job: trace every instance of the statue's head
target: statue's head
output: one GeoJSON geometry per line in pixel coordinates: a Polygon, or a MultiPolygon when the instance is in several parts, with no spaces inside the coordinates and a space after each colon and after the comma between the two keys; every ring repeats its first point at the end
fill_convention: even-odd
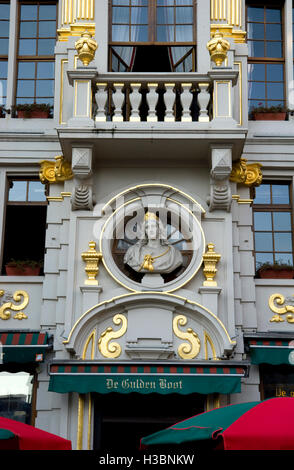
{"type": "Polygon", "coordinates": [[[166,239],[165,231],[162,223],[158,216],[155,213],[151,212],[147,212],[144,217],[144,220],[142,228],[142,234],[146,241],[147,240],[154,240],[159,239],[161,240],[166,239]]]}

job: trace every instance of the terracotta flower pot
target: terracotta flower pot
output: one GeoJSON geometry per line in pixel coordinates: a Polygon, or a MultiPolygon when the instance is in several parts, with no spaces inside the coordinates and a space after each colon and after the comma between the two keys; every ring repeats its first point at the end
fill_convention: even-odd
{"type": "Polygon", "coordinates": [[[49,117],[49,112],[47,111],[39,111],[41,110],[30,111],[28,114],[27,112],[22,110],[18,110],[17,113],[17,117],[23,119],[29,119],[33,118],[46,119],[49,117]]]}
{"type": "Polygon", "coordinates": [[[40,273],[40,268],[39,266],[35,267],[28,266],[24,266],[23,269],[17,266],[11,266],[5,265],[6,275],[11,276],[38,276],[40,273]]]}
{"type": "Polygon", "coordinates": [[[260,271],[259,270],[259,274],[260,278],[265,279],[293,279],[294,270],[284,269],[277,270],[273,269],[265,269],[260,271]]]}
{"type": "Polygon", "coordinates": [[[255,121],[256,120],[275,120],[284,121],[286,118],[286,112],[283,112],[279,113],[253,113],[255,121]]]}

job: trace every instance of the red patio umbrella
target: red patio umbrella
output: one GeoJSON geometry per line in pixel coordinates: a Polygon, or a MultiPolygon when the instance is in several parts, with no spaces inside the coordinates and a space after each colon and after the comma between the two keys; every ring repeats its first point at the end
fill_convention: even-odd
{"type": "Polygon", "coordinates": [[[227,450],[294,450],[294,398],[288,397],[273,398],[261,401],[226,406],[197,415],[175,424],[163,430],[145,437],[141,439],[141,448],[158,445],[177,445],[200,441],[217,440],[218,447],[227,450]]]}
{"type": "Polygon", "coordinates": [[[30,450],[71,450],[72,448],[71,441],[23,423],[6,418],[0,417],[0,449],[3,450],[7,449],[30,450]]]}

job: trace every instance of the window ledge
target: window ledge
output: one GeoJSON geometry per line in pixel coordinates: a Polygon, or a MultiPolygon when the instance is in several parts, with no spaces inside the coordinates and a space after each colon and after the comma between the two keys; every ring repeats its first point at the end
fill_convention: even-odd
{"type": "Polygon", "coordinates": [[[4,276],[0,276],[0,284],[42,284],[44,281],[44,276],[6,276],[2,275],[4,276]]]}
{"type": "Polygon", "coordinates": [[[277,286],[281,287],[286,286],[284,287],[290,286],[294,286],[294,279],[255,279],[255,285],[258,286],[277,286]]]}

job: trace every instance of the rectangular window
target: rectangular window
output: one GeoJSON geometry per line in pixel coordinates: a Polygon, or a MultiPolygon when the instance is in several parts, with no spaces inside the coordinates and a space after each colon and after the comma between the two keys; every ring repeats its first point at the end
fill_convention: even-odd
{"type": "Polygon", "coordinates": [[[284,53],[283,14],[282,2],[270,3],[260,4],[257,2],[247,2],[247,32],[249,56],[248,59],[248,84],[249,106],[249,112],[255,107],[261,106],[266,107],[285,105],[285,99],[284,68],[285,64],[284,53]]]}
{"type": "Polygon", "coordinates": [[[57,7],[56,3],[47,3],[35,2],[33,3],[20,3],[19,24],[18,56],[17,69],[16,104],[48,104],[53,106],[54,100],[54,50],[56,41],[57,19],[57,7]]]}
{"type": "Polygon", "coordinates": [[[4,244],[2,257],[3,261],[2,266],[2,274],[6,274],[5,266],[10,262],[17,261],[20,266],[23,262],[28,261],[42,265],[44,259],[46,223],[47,203],[45,191],[45,187],[39,180],[31,178],[27,179],[23,178],[12,178],[8,180],[8,191],[6,203],[5,231],[4,236],[4,244]]]}
{"type": "Polygon", "coordinates": [[[187,72],[195,71],[196,13],[196,0],[112,0],[110,14],[111,22],[109,42],[110,46],[110,70],[114,72],[127,71],[187,72]]]}
{"type": "Polygon", "coordinates": [[[273,264],[275,263],[293,265],[293,247],[292,224],[292,209],[289,183],[280,182],[268,183],[264,183],[257,187],[253,205],[253,215],[254,237],[255,251],[256,271],[265,263],[273,264]]]}
{"type": "Polygon", "coordinates": [[[5,108],[6,104],[7,90],[7,75],[8,59],[9,37],[9,30],[10,8],[10,4],[7,2],[0,2],[0,118],[4,117],[4,113],[1,111],[1,107],[5,108]]]}
{"type": "Polygon", "coordinates": [[[30,425],[34,425],[35,412],[34,408],[36,388],[36,377],[34,371],[27,372],[23,371],[17,372],[13,372],[4,371],[3,365],[0,370],[0,416],[6,418],[21,422],[30,425]]]}

